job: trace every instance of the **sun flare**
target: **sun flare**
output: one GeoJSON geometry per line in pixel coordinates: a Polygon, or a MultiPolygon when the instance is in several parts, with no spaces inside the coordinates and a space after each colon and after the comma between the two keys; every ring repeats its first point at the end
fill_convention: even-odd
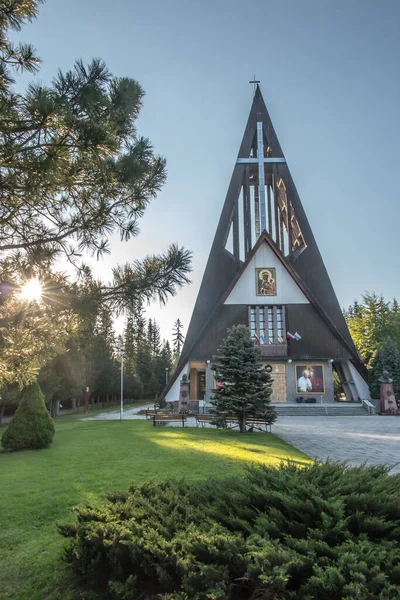
{"type": "Polygon", "coordinates": [[[30,302],[34,301],[38,301],[41,297],[42,293],[42,287],[38,279],[31,279],[22,287],[21,292],[21,298],[30,302]]]}

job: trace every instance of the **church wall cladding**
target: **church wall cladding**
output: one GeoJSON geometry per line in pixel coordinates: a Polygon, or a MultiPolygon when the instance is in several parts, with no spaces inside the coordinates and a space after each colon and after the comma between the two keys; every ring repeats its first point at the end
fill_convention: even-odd
{"type": "MultiPolygon", "coordinates": [[[[350,358],[350,354],[331,333],[321,317],[313,306],[309,304],[291,304],[286,306],[286,315],[287,331],[298,331],[302,337],[300,341],[288,340],[288,352],[287,357],[296,360],[313,360],[346,359],[350,358]]],[[[234,325],[244,324],[249,327],[248,306],[231,304],[222,306],[214,317],[191,353],[191,360],[204,360],[211,359],[227,336],[227,330],[234,325]]]]}
{"type": "Polygon", "coordinates": [[[287,331],[297,331],[302,336],[300,341],[288,340],[288,356],[295,360],[298,359],[347,359],[351,358],[350,354],[342,345],[336,337],[332,335],[332,332],[314,307],[310,304],[290,304],[286,306],[287,327],[287,331]]]}
{"type": "Polygon", "coordinates": [[[310,245],[292,263],[293,268],[308,287],[313,290],[313,294],[325,311],[334,322],[339,332],[354,351],[357,356],[357,353],[350,335],[332,285],[321,258],[317,247],[310,245]]]}
{"type": "Polygon", "coordinates": [[[248,309],[247,305],[226,305],[221,307],[210,323],[193,350],[191,354],[191,360],[211,360],[212,356],[216,354],[219,347],[226,338],[228,329],[233,326],[244,324],[248,327],[248,309]]]}
{"type": "Polygon", "coordinates": [[[223,294],[229,286],[240,268],[241,263],[226,251],[220,253],[218,263],[208,263],[205,273],[194,309],[182,352],[182,356],[186,354],[187,349],[191,346],[223,294]]]}

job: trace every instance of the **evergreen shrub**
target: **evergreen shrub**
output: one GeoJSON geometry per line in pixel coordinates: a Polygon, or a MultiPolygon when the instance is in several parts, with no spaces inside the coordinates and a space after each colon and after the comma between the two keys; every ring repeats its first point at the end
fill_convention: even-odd
{"type": "Polygon", "coordinates": [[[86,597],[120,600],[200,600],[313,599],[336,600],[344,598],[363,600],[399,598],[400,582],[400,475],[390,476],[384,466],[351,468],[330,462],[301,469],[290,463],[277,468],[250,468],[244,476],[188,484],[182,481],[151,482],[131,487],[127,493],[110,493],[107,504],[77,508],[77,523],[59,526],[60,532],[71,541],[65,555],[86,597]]]}
{"type": "Polygon", "coordinates": [[[52,443],[55,431],[54,422],[48,413],[45,404],[45,399],[37,382],[36,382],[22,389],[20,403],[9,426],[2,437],[1,442],[4,449],[9,450],[38,449],[48,447],[52,443]]]}

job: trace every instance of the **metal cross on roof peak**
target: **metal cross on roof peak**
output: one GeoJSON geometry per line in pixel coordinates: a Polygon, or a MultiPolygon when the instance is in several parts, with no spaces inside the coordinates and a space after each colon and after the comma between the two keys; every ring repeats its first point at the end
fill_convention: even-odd
{"type": "Polygon", "coordinates": [[[249,80],[249,83],[254,84],[254,93],[256,92],[257,86],[260,82],[260,80],[256,80],[256,76],[254,74],[252,82],[251,80],[250,82],[249,80]]]}

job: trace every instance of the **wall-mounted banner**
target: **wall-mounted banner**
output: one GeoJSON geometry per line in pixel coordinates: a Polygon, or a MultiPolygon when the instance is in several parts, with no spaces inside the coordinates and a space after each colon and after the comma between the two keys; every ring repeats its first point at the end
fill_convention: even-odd
{"type": "Polygon", "coordinates": [[[308,393],[315,394],[321,394],[325,393],[324,370],[322,365],[296,365],[296,392],[299,394],[304,394],[308,393]]]}

